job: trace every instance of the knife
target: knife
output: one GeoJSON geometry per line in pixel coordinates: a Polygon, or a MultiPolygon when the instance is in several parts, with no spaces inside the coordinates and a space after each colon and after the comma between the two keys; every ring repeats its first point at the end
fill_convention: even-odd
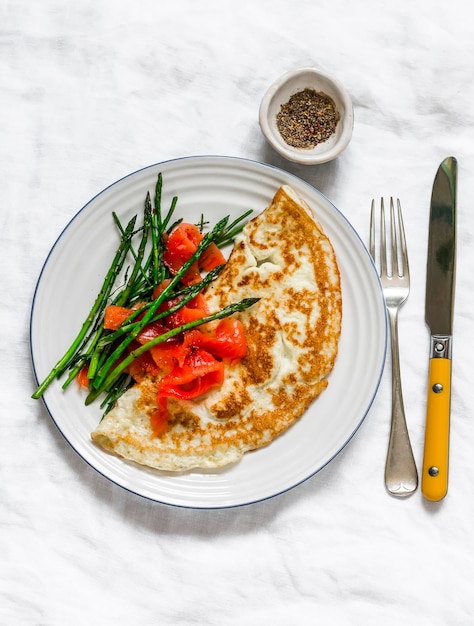
{"type": "Polygon", "coordinates": [[[439,501],[445,497],[448,487],[449,443],[450,425],[452,336],[455,280],[456,240],[457,160],[453,157],[448,157],[440,164],[434,181],[431,200],[429,230],[425,309],[425,320],[431,334],[428,394],[427,403],[422,480],[422,495],[430,501],[439,501]]]}

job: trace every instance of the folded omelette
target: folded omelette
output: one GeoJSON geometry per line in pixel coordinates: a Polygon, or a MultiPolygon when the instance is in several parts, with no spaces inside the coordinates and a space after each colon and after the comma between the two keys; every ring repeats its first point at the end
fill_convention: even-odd
{"type": "Polygon", "coordinates": [[[261,298],[256,304],[237,315],[244,325],[247,344],[247,355],[236,364],[227,364],[224,383],[193,401],[168,398],[169,426],[164,434],[154,438],[149,418],[156,408],[156,381],[151,376],[127,391],[91,434],[93,441],[107,451],[128,460],[160,470],[181,471],[197,468],[215,468],[239,461],[245,453],[268,445],[302,417],[308,407],[326,387],[337,356],[342,318],[342,301],[340,275],[333,247],[314,217],[310,208],[290,186],[282,186],[264,211],[249,222],[237,237],[225,268],[203,292],[211,312],[247,297],[261,298]]]}

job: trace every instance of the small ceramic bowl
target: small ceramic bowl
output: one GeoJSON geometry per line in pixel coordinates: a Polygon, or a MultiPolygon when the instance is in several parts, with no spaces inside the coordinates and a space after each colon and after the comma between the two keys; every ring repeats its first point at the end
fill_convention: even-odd
{"type": "Polygon", "coordinates": [[[318,164],[327,162],[337,157],[347,146],[351,139],[353,127],[353,106],[350,96],[340,82],[320,69],[308,67],[290,71],[274,82],[263,97],[259,112],[259,121],[262,132],[272,147],[285,158],[291,161],[302,164],[318,164]],[[334,133],[324,141],[311,148],[297,148],[286,143],[277,127],[277,115],[280,111],[282,105],[286,104],[291,96],[305,88],[309,88],[327,95],[334,101],[336,109],[340,116],[334,133]]]}

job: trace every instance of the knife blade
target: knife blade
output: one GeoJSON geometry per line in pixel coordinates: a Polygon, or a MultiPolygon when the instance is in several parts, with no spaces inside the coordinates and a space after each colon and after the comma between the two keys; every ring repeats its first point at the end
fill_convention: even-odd
{"type": "Polygon", "coordinates": [[[428,391],[422,475],[422,495],[430,501],[439,501],[446,496],[448,488],[449,448],[451,397],[452,344],[456,254],[457,161],[454,157],[448,157],[440,164],[434,180],[431,200],[428,245],[425,309],[425,320],[431,334],[428,391]]]}

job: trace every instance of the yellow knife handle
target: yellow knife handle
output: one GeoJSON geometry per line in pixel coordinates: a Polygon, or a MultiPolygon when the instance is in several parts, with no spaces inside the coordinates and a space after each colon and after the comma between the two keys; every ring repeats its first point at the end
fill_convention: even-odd
{"type": "Polygon", "coordinates": [[[425,498],[432,501],[439,501],[445,497],[448,489],[449,442],[450,422],[451,374],[451,358],[430,358],[429,381],[423,465],[422,478],[422,492],[425,498]]]}

